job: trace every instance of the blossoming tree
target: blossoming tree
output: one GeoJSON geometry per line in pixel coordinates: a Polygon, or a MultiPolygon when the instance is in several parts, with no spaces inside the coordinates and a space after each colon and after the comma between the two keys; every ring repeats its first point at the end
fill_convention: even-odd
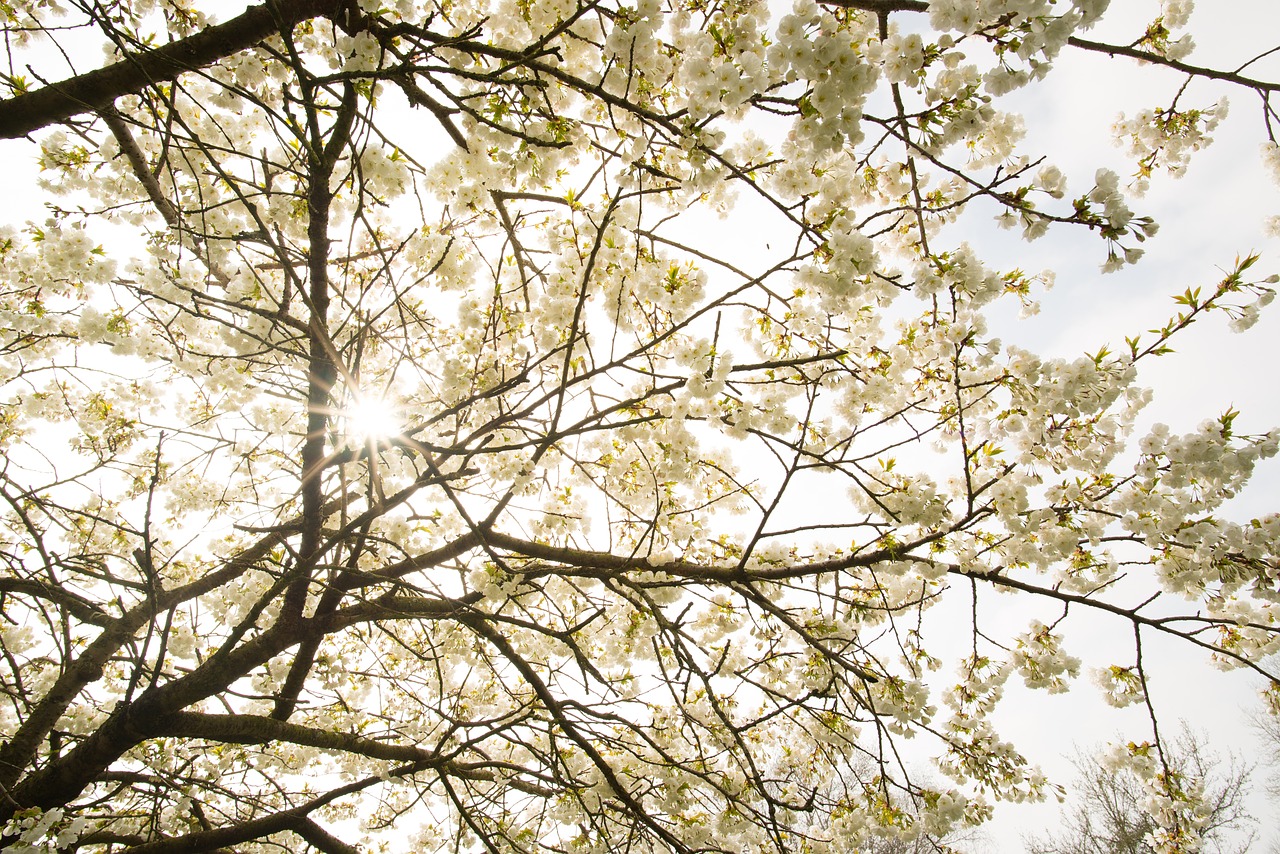
{"type": "Polygon", "coordinates": [[[203,0],[50,0],[0,5],[8,59],[0,127],[10,157],[40,158],[48,221],[5,226],[0,238],[0,437],[0,617],[0,828],[12,850],[358,850],[539,851],[846,851],[981,824],[996,801],[1042,798],[1054,789],[992,722],[1008,679],[1053,692],[1101,689],[1114,705],[1145,705],[1151,733],[1113,758],[1145,781],[1162,851],[1193,850],[1202,815],[1198,784],[1166,763],[1142,644],[1162,635],[1223,666],[1249,669],[1277,647],[1280,517],[1231,521],[1217,510],[1277,448],[1277,435],[1240,435],[1229,412],[1188,433],[1135,434],[1138,370],[1193,321],[1216,312],[1245,327],[1273,293],[1249,254],[1217,284],[1183,293],[1178,315],[1119,349],[1063,362],[999,344],[983,320],[993,304],[1033,301],[1042,278],[989,265],[954,233],[958,219],[992,216],[1025,234],[1092,232],[1104,268],[1134,263],[1157,223],[1131,210],[1143,182],[1183,168],[1221,116],[1223,89],[1261,98],[1263,143],[1273,131],[1276,82],[1194,64],[1185,32],[1190,0],[1166,0],[1149,28],[1120,44],[1090,39],[1107,0],[801,0],[793,6],[756,0],[273,0],[236,9],[203,0]],[[1136,186],[1110,172],[1069,180],[1048,152],[1028,151],[1000,96],[1041,80],[1064,51],[1096,51],[1171,69],[1188,85],[1118,126],[1137,169],[1136,186]],[[1071,653],[1076,618],[1125,625],[1133,644],[1084,663],[1071,653]]]}

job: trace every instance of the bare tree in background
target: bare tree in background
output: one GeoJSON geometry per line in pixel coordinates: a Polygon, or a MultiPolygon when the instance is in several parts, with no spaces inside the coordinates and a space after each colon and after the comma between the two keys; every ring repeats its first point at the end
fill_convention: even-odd
{"type": "MultiPolygon", "coordinates": [[[[1068,789],[1068,803],[1062,825],[1057,831],[1028,841],[1029,854],[1157,854],[1160,850],[1162,796],[1145,780],[1126,768],[1110,768],[1105,756],[1079,754],[1074,762],[1078,774],[1068,789]]],[[[1244,764],[1234,756],[1224,760],[1209,753],[1203,737],[1186,729],[1178,738],[1166,740],[1165,758],[1175,789],[1193,791],[1204,806],[1198,829],[1204,854],[1248,854],[1256,840],[1256,819],[1249,814],[1245,801],[1252,786],[1253,767],[1244,764]]]]}

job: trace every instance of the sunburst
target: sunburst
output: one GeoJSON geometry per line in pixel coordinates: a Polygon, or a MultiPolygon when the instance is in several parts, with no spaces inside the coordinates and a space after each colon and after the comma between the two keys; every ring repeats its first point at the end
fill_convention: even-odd
{"type": "Polygon", "coordinates": [[[403,428],[403,415],[394,402],[379,394],[357,394],[340,413],[343,421],[346,435],[355,442],[362,444],[383,442],[401,433],[403,428]]]}

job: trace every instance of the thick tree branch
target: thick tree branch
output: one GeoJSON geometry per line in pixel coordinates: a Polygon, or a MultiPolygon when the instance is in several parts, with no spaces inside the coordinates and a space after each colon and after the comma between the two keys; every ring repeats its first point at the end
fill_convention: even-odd
{"type": "Polygon", "coordinates": [[[104,627],[114,624],[117,619],[101,610],[99,606],[62,587],[55,586],[40,580],[16,578],[0,578],[0,594],[9,593],[18,593],[46,600],[63,609],[80,621],[104,627]]]}
{"type": "Polygon", "coordinates": [[[159,81],[173,80],[182,73],[205,67],[250,47],[288,27],[311,18],[336,15],[343,0],[279,0],[273,3],[252,7],[226,23],[210,27],[191,36],[123,60],[106,67],[0,102],[0,138],[18,138],[83,113],[100,111],[110,107],[118,97],[136,93],[159,81]]]}
{"type": "Polygon", "coordinates": [[[157,726],[157,737],[201,738],[224,743],[257,744],[280,741],[327,750],[358,754],[372,758],[400,762],[420,762],[443,764],[443,760],[433,751],[406,745],[398,745],[345,733],[321,730],[268,717],[248,714],[226,715],[191,712],[180,712],[170,716],[157,726]]]}
{"type": "MultiPolygon", "coordinates": [[[[474,780],[498,780],[494,768],[500,766],[516,773],[525,773],[526,769],[507,763],[482,762],[478,763],[459,762],[440,755],[439,751],[411,745],[402,745],[340,732],[318,729],[265,716],[244,714],[214,714],[194,712],[180,712],[166,718],[157,726],[156,737],[199,738],[214,742],[245,744],[263,744],[278,741],[330,751],[357,754],[368,758],[413,764],[417,770],[435,769],[455,777],[474,780]]],[[[555,791],[523,781],[511,779],[505,782],[521,791],[546,797],[554,796],[555,791]]]]}
{"type": "Polygon", "coordinates": [[[823,5],[862,10],[881,14],[897,11],[928,12],[928,4],[923,0],[821,0],[823,5]]]}
{"type": "MultiPolygon", "coordinates": [[[[950,531],[933,532],[891,548],[883,548],[833,559],[784,566],[747,569],[737,566],[715,566],[676,560],[660,564],[652,564],[642,555],[631,556],[582,550],[533,542],[496,531],[486,531],[483,538],[493,547],[526,557],[571,566],[584,571],[576,574],[602,578],[621,572],[663,573],[674,578],[713,583],[744,583],[754,581],[782,581],[841,571],[857,567],[870,566],[885,560],[895,560],[946,536],[950,531]]],[[[973,517],[965,517],[952,528],[956,531],[972,521],[973,517]]],[[[553,571],[563,572],[563,566],[553,571]]]]}
{"type": "Polygon", "coordinates": [[[360,849],[346,843],[331,834],[313,820],[306,818],[298,821],[291,829],[314,848],[326,854],[360,854],[360,849]]]}
{"type": "MultiPolygon", "coordinates": [[[[301,538],[299,575],[286,592],[281,610],[282,620],[292,624],[300,619],[310,580],[311,565],[321,553],[324,495],[323,476],[327,427],[331,411],[331,398],[339,372],[327,325],[327,314],[330,302],[329,284],[329,242],[330,206],[334,197],[328,183],[342,151],[349,140],[358,104],[357,88],[349,80],[344,86],[343,97],[327,141],[319,131],[318,112],[313,108],[308,110],[312,150],[308,179],[308,240],[311,250],[308,260],[311,319],[309,330],[310,360],[307,399],[308,429],[302,452],[303,529],[301,538]]],[[[313,641],[306,641],[294,662],[276,703],[273,716],[283,720],[291,714],[304,683],[317,647],[313,641]]]]}
{"type": "Polygon", "coordinates": [[[229,826],[151,842],[124,849],[137,854],[160,854],[167,851],[176,854],[217,851],[277,833],[290,830],[323,852],[346,852],[354,850],[349,847],[325,847],[316,842],[334,838],[305,816],[321,804],[313,802],[304,806],[229,826]],[[324,834],[323,839],[316,831],[324,834]]]}
{"type": "Polygon", "coordinates": [[[180,214],[177,208],[165,195],[155,175],[151,172],[144,153],[136,142],[128,125],[117,109],[112,105],[100,111],[101,116],[118,143],[135,176],[143,186],[149,198],[170,228],[178,229],[181,224],[180,214]]]}

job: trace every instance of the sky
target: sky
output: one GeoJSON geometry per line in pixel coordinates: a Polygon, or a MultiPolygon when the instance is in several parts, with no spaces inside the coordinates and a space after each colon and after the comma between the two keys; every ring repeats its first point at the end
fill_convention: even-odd
{"type": "MultiPolygon", "coordinates": [[[[1074,357],[1164,322],[1176,308],[1169,297],[1193,286],[1211,287],[1238,255],[1259,250],[1261,277],[1280,270],[1277,242],[1263,234],[1262,219],[1280,212],[1280,189],[1265,182],[1257,148],[1265,136],[1257,97],[1244,91],[1205,86],[1187,93],[1210,104],[1225,92],[1231,100],[1231,113],[1217,131],[1215,144],[1195,157],[1181,180],[1158,175],[1146,196],[1131,203],[1137,213],[1151,213],[1161,224],[1161,232],[1145,245],[1149,254],[1138,265],[1104,276],[1099,271],[1103,251],[1097,240],[1079,241],[1054,233],[1029,247],[1015,233],[998,231],[990,222],[966,221],[961,229],[989,264],[1056,271],[1056,288],[1040,296],[1040,315],[1021,320],[1012,312],[995,316],[992,329],[1007,342],[1020,344],[1045,356],[1074,357]]],[[[1160,68],[1138,68],[1130,60],[1066,52],[1047,82],[1015,94],[1008,102],[1026,116],[1027,151],[1046,150],[1069,177],[1069,193],[1088,189],[1095,169],[1107,165],[1124,175],[1130,171],[1122,153],[1109,144],[1109,128],[1117,113],[1165,103],[1183,79],[1160,68]]],[[[1253,329],[1241,336],[1228,332],[1225,318],[1209,318],[1182,336],[1177,353],[1142,366],[1141,380],[1156,391],[1145,422],[1164,422],[1181,433],[1233,406],[1242,411],[1238,423],[1245,432],[1260,432],[1280,423],[1280,384],[1275,378],[1280,327],[1280,306],[1274,306],[1253,329]]],[[[1059,783],[1070,781],[1073,748],[1088,748],[1118,734],[1141,737],[1146,723],[1137,709],[1116,713],[1081,681],[1082,690],[1067,699],[1026,691],[1011,682],[1002,721],[1004,735],[1023,748],[1059,783]]],[[[1214,748],[1251,757],[1260,747],[1248,721],[1256,708],[1256,681],[1220,673],[1181,649],[1153,655],[1155,698],[1207,735],[1214,748]]],[[[1189,61],[1232,68],[1280,40],[1280,4],[1272,0],[1202,0],[1190,26],[1199,46],[1189,61]]],[[[1058,806],[999,808],[995,822],[985,830],[991,851],[1019,851],[1022,834],[1053,828],[1058,806]]],[[[1261,465],[1251,489],[1231,504],[1232,514],[1246,517],[1280,510],[1280,459],[1261,465]]],[[[1158,8],[1156,0],[1113,0],[1111,13],[1091,38],[1130,41],[1158,8]]],[[[6,207],[9,222],[40,218],[33,164],[6,171],[6,193],[29,206],[24,215],[16,204],[6,207]]],[[[1259,789],[1251,805],[1264,828],[1280,821],[1259,789]]],[[[34,152],[29,143],[0,142],[0,155],[9,164],[34,152]]],[[[1263,79],[1280,79],[1280,57],[1255,69],[1263,79]]],[[[1104,646],[1111,640],[1105,628],[1083,642],[1104,646]]]]}

